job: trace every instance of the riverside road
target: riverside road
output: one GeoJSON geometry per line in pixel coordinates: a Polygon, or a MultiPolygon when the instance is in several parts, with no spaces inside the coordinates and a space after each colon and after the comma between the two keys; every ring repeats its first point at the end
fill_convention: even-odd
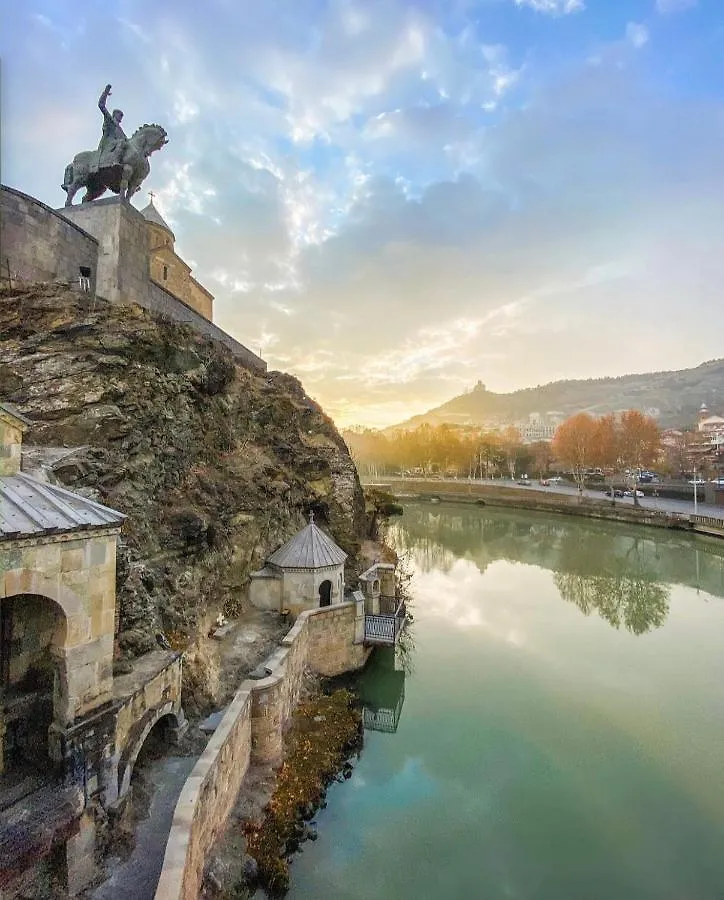
{"type": "MultiPolygon", "coordinates": [[[[516,488],[523,492],[535,491],[550,494],[557,494],[572,497],[577,495],[577,488],[570,484],[551,484],[545,487],[534,481],[529,485],[523,485],[511,480],[499,479],[436,478],[432,479],[397,476],[380,476],[376,478],[367,475],[362,480],[365,485],[386,484],[392,485],[396,482],[418,482],[433,490],[435,486],[441,487],[447,483],[459,485],[465,484],[495,487],[516,488]]],[[[694,514],[693,487],[691,485],[692,501],[665,498],[643,497],[638,500],[641,509],[654,510],[688,516],[694,514]]],[[[698,502],[696,511],[698,515],[707,516],[724,519],[724,507],[709,505],[698,502]]],[[[586,489],[583,496],[600,501],[607,499],[603,491],[586,489]]],[[[615,498],[616,506],[633,506],[635,501],[631,497],[615,498]]]]}

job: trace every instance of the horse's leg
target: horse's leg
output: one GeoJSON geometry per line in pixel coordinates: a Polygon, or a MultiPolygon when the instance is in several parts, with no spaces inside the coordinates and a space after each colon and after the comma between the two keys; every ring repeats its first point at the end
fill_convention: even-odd
{"type": "Polygon", "coordinates": [[[129,185],[129,181],[133,173],[133,167],[128,164],[123,164],[120,186],[120,196],[122,200],[130,200],[129,185]]]}
{"type": "Polygon", "coordinates": [[[64,206],[69,207],[73,205],[73,199],[79,188],[81,186],[75,182],[73,182],[66,187],[67,195],[66,200],[64,206]]]}

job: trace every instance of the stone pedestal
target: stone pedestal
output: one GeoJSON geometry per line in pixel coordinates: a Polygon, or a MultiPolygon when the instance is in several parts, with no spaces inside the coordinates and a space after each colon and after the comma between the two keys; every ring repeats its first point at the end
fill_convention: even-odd
{"type": "Polygon", "coordinates": [[[150,270],[146,221],[143,215],[128,202],[116,197],[112,197],[57,210],[57,212],[95,238],[99,242],[98,267],[96,278],[96,294],[113,303],[135,303],[147,307],[150,270]]]}

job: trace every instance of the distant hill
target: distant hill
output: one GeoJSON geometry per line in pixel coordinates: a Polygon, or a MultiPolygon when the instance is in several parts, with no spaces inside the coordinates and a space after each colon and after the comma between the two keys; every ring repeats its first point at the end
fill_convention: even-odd
{"type": "Polygon", "coordinates": [[[508,393],[496,393],[489,391],[480,383],[474,388],[425,413],[388,428],[387,432],[414,428],[421,424],[507,424],[527,419],[530,414],[555,412],[566,416],[582,411],[598,414],[632,408],[655,415],[661,427],[691,426],[696,420],[700,405],[705,402],[712,414],[724,412],[724,358],[707,362],[690,369],[583,380],[565,380],[508,393]]]}

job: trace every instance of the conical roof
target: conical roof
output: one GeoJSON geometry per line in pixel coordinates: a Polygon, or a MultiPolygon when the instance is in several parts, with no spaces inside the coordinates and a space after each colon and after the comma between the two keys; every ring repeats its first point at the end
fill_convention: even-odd
{"type": "Polygon", "coordinates": [[[342,565],[346,559],[347,555],[333,540],[310,520],[306,526],[268,558],[268,562],[280,568],[290,568],[313,569],[342,565]]]}
{"type": "Polygon", "coordinates": [[[141,210],[142,215],[146,218],[147,221],[160,226],[170,233],[175,238],[174,234],[169,226],[157,210],[152,199],[145,208],[141,210]]]}

